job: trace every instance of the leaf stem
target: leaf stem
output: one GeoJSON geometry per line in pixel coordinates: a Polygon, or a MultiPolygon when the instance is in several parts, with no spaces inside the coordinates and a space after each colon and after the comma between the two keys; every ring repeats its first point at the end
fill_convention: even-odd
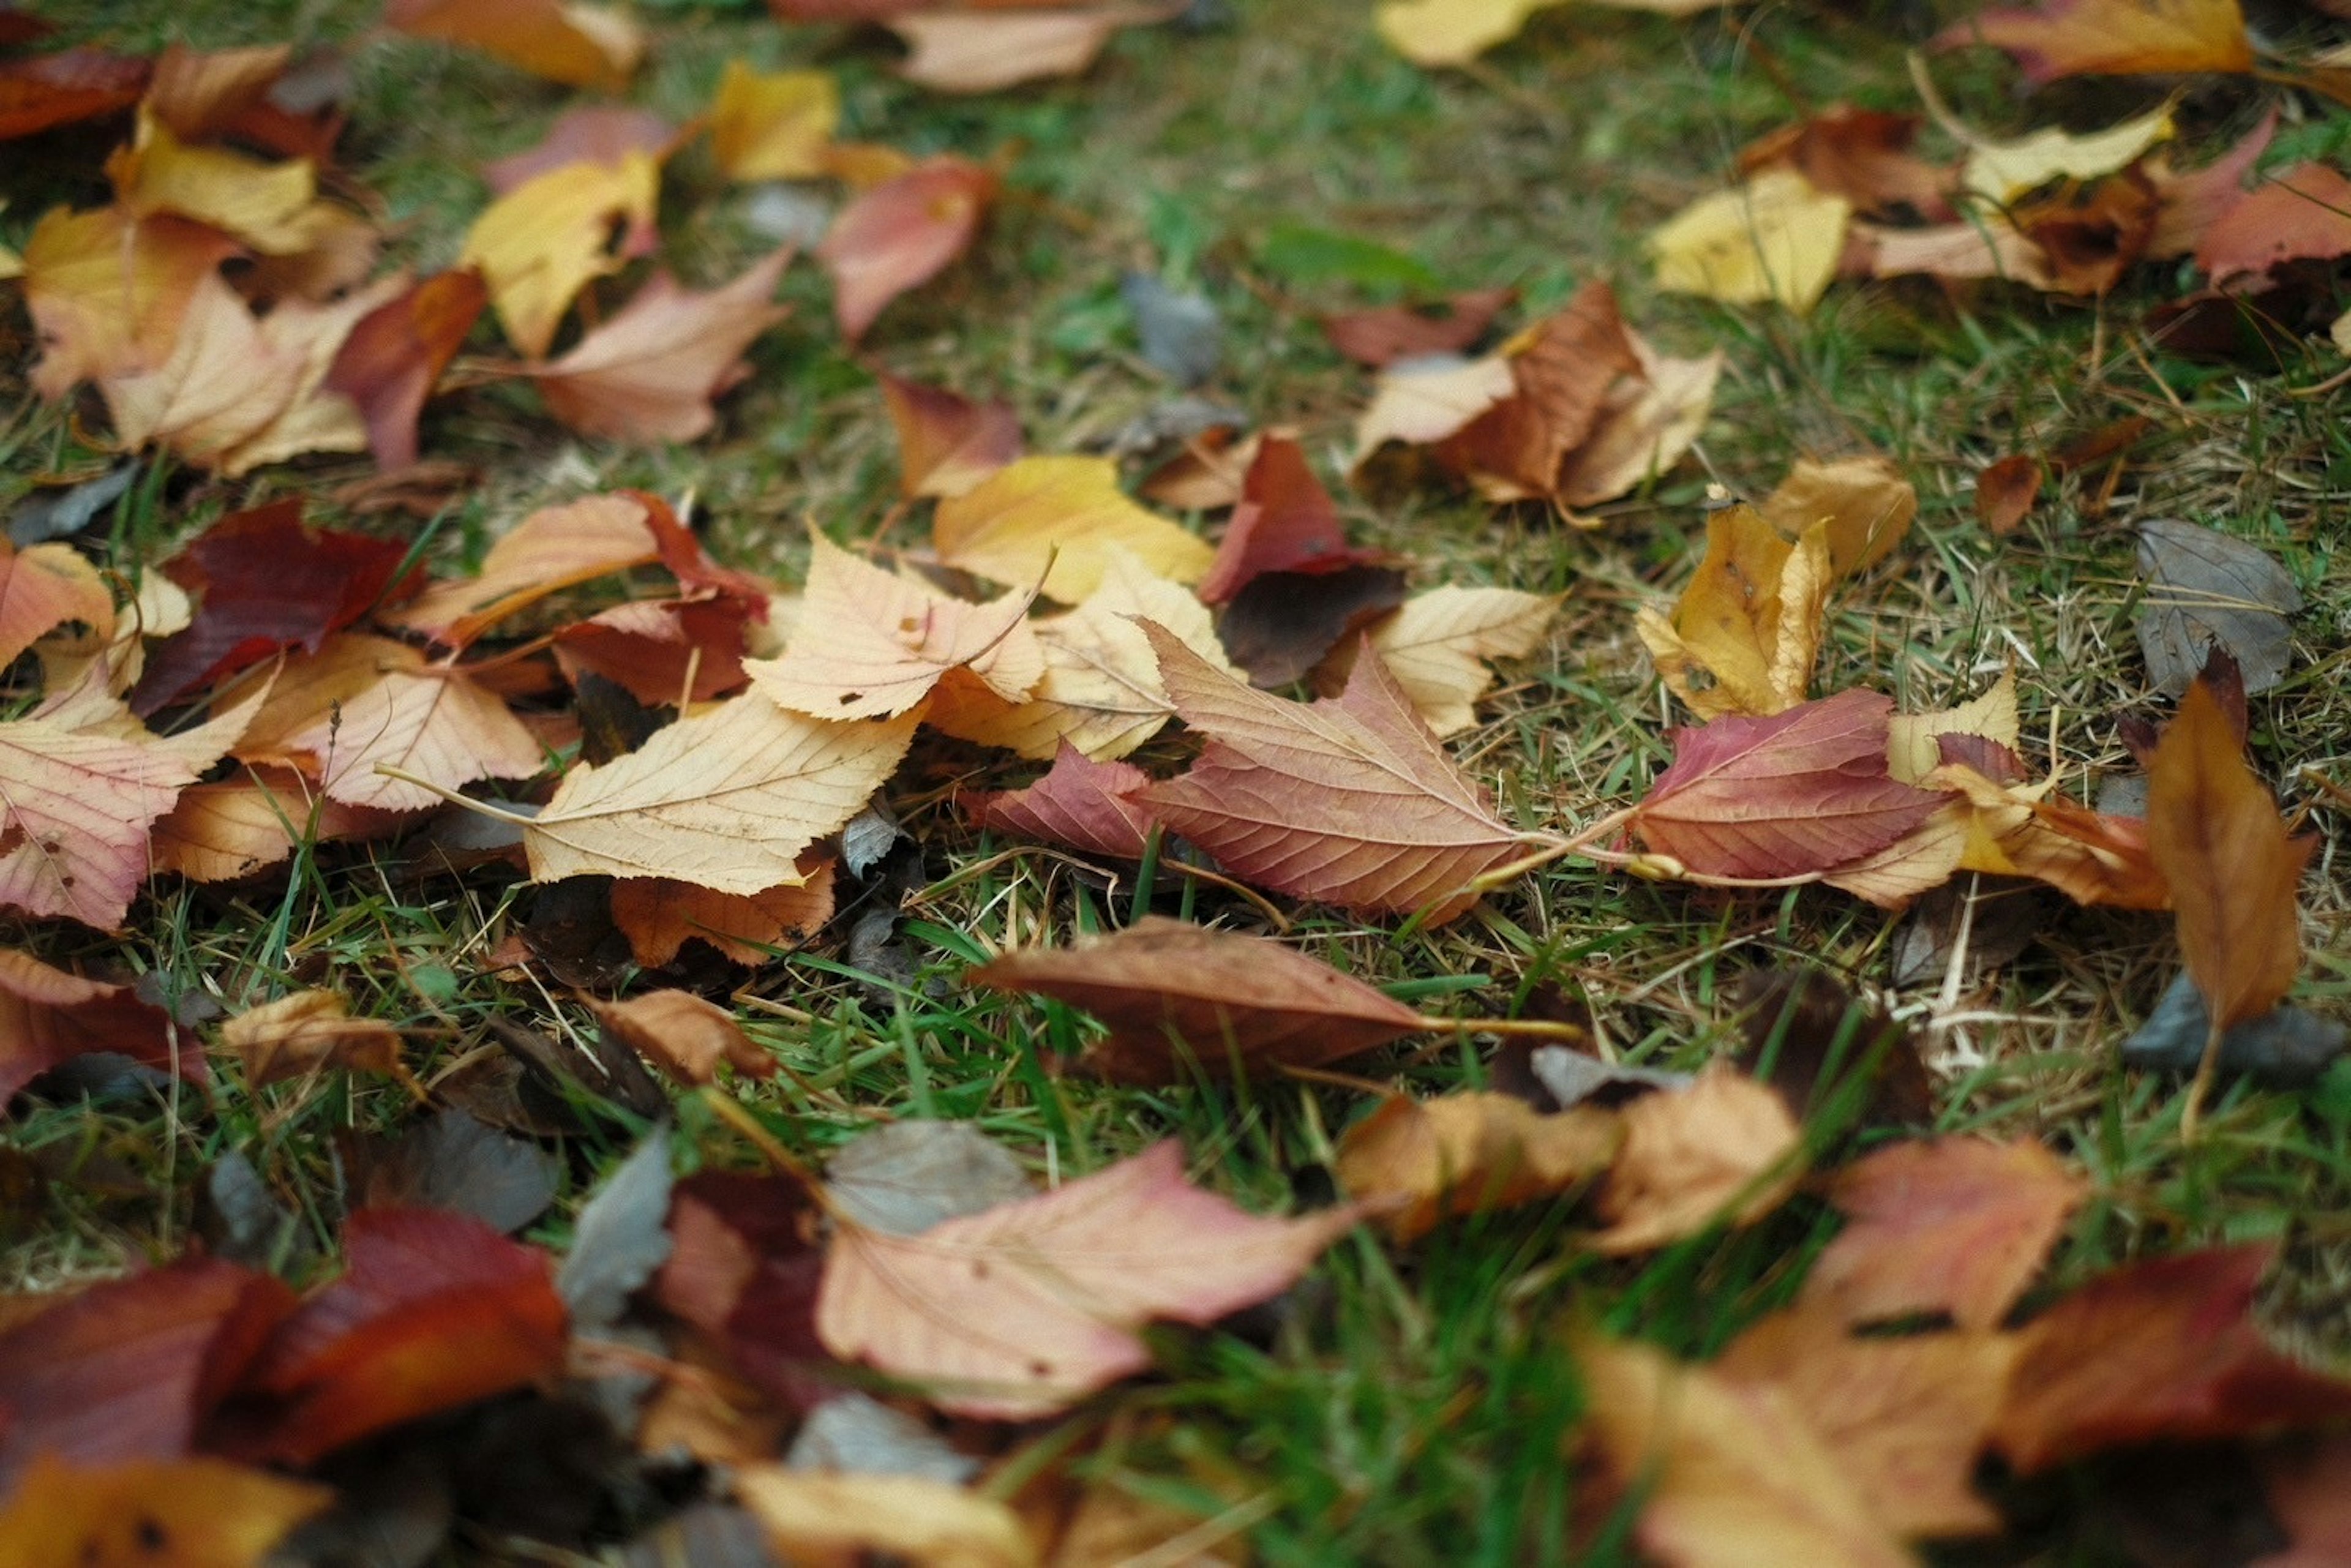
{"type": "Polygon", "coordinates": [[[388,763],[376,763],[373,770],[377,775],[396,779],[426,790],[445,801],[481,815],[523,827],[534,825],[535,818],[509,810],[492,803],[468,797],[388,763]]]}
{"type": "Polygon", "coordinates": [[[1589,1043],[1589,1032],[1577,1025],[1555,1020],[1534,1019],[1459,1018],[1423,1014],[1418,1021],[1421,1029],[1431,1033],[1472,1032],[1548,1040],[1572,1043],[1589,1043]]]}
{"type": "Polygon", "coordinates": [[[2190,1083],[2181,1118],[2180,1134],[2183,1144],[2193,1145],[2199,1138],[2201,1109],[2216,1076],[2218,1059],[2226,1031],[2218,1010],[2209,1009],[2208,1032],[2196,1073],[2190,1083]]]}

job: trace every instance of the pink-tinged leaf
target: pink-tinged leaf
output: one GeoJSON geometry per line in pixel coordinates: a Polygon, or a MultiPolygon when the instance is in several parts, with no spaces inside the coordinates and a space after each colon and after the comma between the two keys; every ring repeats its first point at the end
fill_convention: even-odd
{"type": "Polygon", "coordinates": [[[1932,49],[1985,44],[2009,52],[2035,85],[2074,75],[2156,75],[2249,72],[2256,64],[2238,0],[2048,0],[2040,9],[1994,8],[1952,25],[1929,43],[1932,49]]]}
{"type": "Polygon", "coordinates": [[[176,1042],[171,1018],[164,1010],[137,998],[130,987],[82,979],[13,948],[0,948],[0,1107],[32,1078],[75,1057],[93,1051],[117,1052],[152,1068],[179,1071],[197,1082],[204,1077],[204,1057],[191,1043],[176,1042]]]}
{"type": "Polygon", "coordinates": [[[1483,335],[1496,316],[1517,301],[1517,290],[1508,287],[1459,293],[1445,300],[1440,312],[1432,313],[1395,305],[1370,308],[1327,316],[1320,321],[1325,334],[1339,353],[1375,370],[1400,360],[1433,354],[1466,352],[1483,335]]]}
{"type": "Polygon", "coordinates": [[[2274,137],[2279,122],[2276,108],[2271,108],[2253,130],[2213,162],[2184,173],[2174,173],[2168,165],[2155,161],[2142,166],[2155,186],[2158,202],[2154,225],[2146,241],[2146,254],[2149,259],[2167,259],[2195,253],[2213,223],[2245,196],[2245,181],[2274,137]]]}
{"type": "Polygon", "coordinates": [[[860,195],[837,218],[815,255],[834,282],[836,316],[843,336],[854,343],[892,300],[939,274],[967,249],[997,187],[997,175],[981,165],[950,155],[933,159],[860,195]]]}
{"type": "Polygon", "coordinates": [[[66,915],[101,930],[117,930],[150,868],[149,831],[201,770],[157,741],[121,738],[97,729],[75,730],[39,716],[0,724],[0,904],[37,916],[66,915]]]}
{"type": "Polygon", "coordinates": [[[651,110],[620,105],[590,104],[568,110],[557,119],[538,145],[482,165],[482,176],[496,194],[506,195],[535,177],[573,162],[590,162],[619,165],[629,152],[641,152],[663,162],[683,138],[677,129],[651,110]]]}
{"type": "Polygon", "coordinates": [[[1881,694],[1854,689],[1764,718],[1731,717],[1674,731],[1675,761],[1656,780],[1634,817],[1633,829],[1651,850],[1701,875],[1741,879],[1773,879],[1819,874],[1876,854],[1922,823],[1947,797],[1896,781],[1889,773],[1887,756],[1893,701],[1881,694]]]}
{"type": "Polygon", "coordinates": [[[2325,165],[2304,162],[2271,178],[2234,203],[2207,227],[2196,246],[2196,257],[2216,287],[2293,260],[2330,260],[2351,253],[2351,179],[2325,165]]]}
{"type": "Polygon", "coordinates": [[[487,303],[487,291],[478,271],[461,269],[431,277],[361,318],[339,350],[323,385],[350,398],[359,408],[368,428],[370,446],[380,466],[389,469],[413,465],[418,458],[417,422],[423,403],[487,303]]]}
{"type": "Polygon", "coordinates": [[[1342,696],[1309,706],[1261,693],[1213,667],[1163,629],[1144,622],[1169,695],[1184,721],[1211,740],[1187,773],[1143,792],[1141,803],[1238,876],[1281,893],[1358,910],[1399,913],[1428,908],[1431,920],[1449,920],[1475,904],[1474,879],[1525,853],[1523,839],[1495,816],[1485,791],[1462,774],[1443,751],[1381,658],[1359,658],[1342,696]]]}
{"type": "Polygon", "coordinates": [[[0,1389],[5,1389],[6,1427],[0,1430],[0,1489],[33,1455],[45,1451],[82,1464],[188,1453],[201,1424],[234,1385],[277,1324],[296,1304],[291,1291],[275,1279],[224,1261],[191,1258],[170,1266],[91,1286],[0,1335],[0,1389]]]}
{"type": "Polygon", "coordinates": [[[1285,1289],[1359,1216],[1352,1207],[1292,1219],[1261,1218],[1185,1181],[1182,1149],[1172,1141],[1054,1191],[939,1224],[915,1236],[894,1236],[844,1223],[831,1246],[817,1310],[817,1332],[832,1354],[924,1385],[930,1401],[951,1413],[1012,1420],[1048,1415],[1150,1364],[1150,1352],[1136,1332],[1154,1320],[1204,1325],[1285,1289]]]}
{"type": "Polygon", "coordinates": [[[1024,442],[1017,411],[1004,402],[976,402],[948,390],[905,381],[886,372],[876,371],[899,444],[901,458],[900,493],[909,497],[961,496],[1020,456],[1024,442]]]}
{"type": "Polygon", "coordinates": [[[1149,776],[1130,763],[1092,761],[1063,739],[1051,767],[1045,775],[1025,789],[973,796],[967,807],[976,823],[1019,838],[1117,859],[1140,860],[1154,820],[1137,797],[1153,783],[1149,776]]]}
{"type": "Polygon", "coordinates": [[[1311,470],[1298,442],[1284,436],[1269,434],[1262,438],[1244,479],[1242,492],[1211,565],[1196,591],[1205,603],[1223,604],[1258,577],[1270,572],[1332,572],[1380,559],[1374,554],[1352,550],[1347,544],[1335,503],[1311,470]]]}
{"type": "Polygon", "coordinates": [[[130,695],[131,710],[144,717],[223,677],[290,647],[315,653],[330,633],[356,621],[391,591],[408,548],[399,541],[304,527],[299,500],[287,500],[223,517],[164,568],[173,580],[203,596],[191,625],[150,649],[143,675],[130,695]]]}
{"type": "Polygon", "coordinates": [[[769,300],[792,252],[780,248],[726,285],[706,292],[681,288],[666,272],[656,272],[627,306],[590,331],[559,360],[529,370],[551,413],[580,434],[645,444],[691,441],[706,433],[716,421],[713,400],[750,373],[740,356],[751,341],[789,313],[769,300]]]}

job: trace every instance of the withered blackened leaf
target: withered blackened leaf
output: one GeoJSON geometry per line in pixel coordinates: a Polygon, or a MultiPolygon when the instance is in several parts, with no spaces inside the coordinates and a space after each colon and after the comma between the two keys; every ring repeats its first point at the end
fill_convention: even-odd
{"type": "Polygon", "coordinates": [[[1929,1120],[1933,1112],[1932,1083],[1907,1028],[1878,1008],[1860,999],[1825,971],[1781,968],[1751,973],[1742,977],[1737,994],[1750,1054],[1746,1066],[1771,1083],[1799,1118],[1813,1113],[1861,1076],[1868,1086],[1865,1120],[1909,1124],[1929,1120]]]}
{"type": "MultiPolygon", "coordinates": [[[[2045,922],[2053,903],[2040,884],[2023,878],[1971,874],[1928,893],[1910,909],[1896,931],[1891,946],[1889,977],[1892,985],[1905,987],[1941,980],[1964,934],[1963,985],[2001,967],[2022,953],[2045,922]]],[[[2143,815],[2144,795],[2142,790],[2138,810],[2118,814],[2143,815]]],[[[2099,810],[2108,810],[2102,794],[2099,810]]]]}
{"type": "Polygon", "coordinates": [[[2291,659],[2291,637],[2285,616],[2302,609],[2303,599],[2284,569],[2265,552],[2208,528],[2175,519],[2157,519],[2142,524],[2137,559],[2147,584],[2137,627],[2152,684],[2166,695],[2180,695],[2204,665],[2209,650],[2217,643],[2237,660],[2248,692],[2262,691],[2278,684],[2291,659]]]}
{"type": "Polygon", "coordinates": [[[405,1134],[387,1148],[371,1141],[356,1151],[363,1166],[351,1182],[366,1207],[444,1208],[466,1214],[500,1231],[511,1233],[532,1222],[553,1199],[557,1185],[556,1160],[533,1144],[496,1133],[464,1113],[451,1108],[405,1134]]]}
{"type": "MultiPolygon", "coordinates": [[[[2292,1005],[2282,1005],[2227,1030],[2222,1039],[2216,1069],[2224,1075],[2242,1075],[2268,1087],[2298,1088],[2312,1084],[2346,1048],[2346,1026],[2292,1005]]],[[[2193,1071],[2199,1063],[2210,1025],[2210,1013],[2191,977],[2183,970],[2173,981],[2145,1024],[2121,1045],[2125,1065],[2173,1072],[2193,1071]]]]}
{"type": "Polygon", "coordinates": [[[638,748],[668,720],[666,715],[640,704],[625,686],[592,671],[582,671],[576,682],[576,709],[581,727],[581,761],[601,767],[638,748]]]}
{"type": "Polygon", "coordinates": [[[295,1216],[278,1200],[245,1155],[232,1149],[208,1170],[196,1199],[196,1226],[210,1255],[260,1270],[283,1270],[308,1252],[295,1216]]]}
{"type": "Polygon", "coordinates": [[[1392,568],[1357,566],[1329,573],[1269,572],[1256,577],[1236,593],[1218,620],[1218,636],[1229,656],[1259,688],[1280,687],[1301,679],[1347,635],[1403,603],[1405,594],[1405,573],[1392,568]]]}
{"type": "Polygon", "coordinates": [[[1121,281],[1121,294],[1134,317],[1144,360],[1180,387],[1194,388],[1214,376],[1221,356],[1222,321],[1214,305],[1198,294],[1176,292],[1148,273],[1130,272],[1121,281]]]}

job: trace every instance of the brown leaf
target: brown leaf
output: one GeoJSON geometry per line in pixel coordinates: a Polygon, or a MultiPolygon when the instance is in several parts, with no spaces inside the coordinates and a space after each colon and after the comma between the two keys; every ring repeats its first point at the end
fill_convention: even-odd
{"type": "Polygon", "coordinates": [[[1978,473],[1973,507],[1979,518],[1994,537],[2004,537],[2013,532],[2030,511],[2043,484],[2043,465],[2035,457],[2017,453],[1993,461],[1978,473]]]}
{"type": "Polygon", "coordinates": [[[1165,19],[1173,8],[1165,5],[1107,5],[1061,9],[936,11],[891,16],[886,25],[908,45],[911,52],[897,68],[908,80],[944,91],[966,93],[989,92],[1027,81],[1083,73],[1119,28],[1165,19]]]}
{"type": "Polygon", "coordinates": [[[2245,763],[2237,736],[2218,699],[2199,676],[2168,726],[2148,765],[2147,837],[2149,853],[2171,891],[2183,958],[2220,1030],[2265,1013],[2282,1000],[2301,966],[2297,883],[2316,841],[2291,839],[2270,795],[2245,763]]]}
{"type": "Polygon", "coordinates": [[[1380,306],[1321,317],[1320,325],[1336,350],[1354,361],[1378,370],[1402,359],[1464,352],[1475,344],[1499,313],[1517,302],[1518,291],[1508,287],[1459,293],[1448,298],[1434,313],[1401,306],[1380,306]]]}
{"type": "Polygon", "coordinates": [[[2274,1253],[2269,1244],[2252,1244],[2139,1260],[2112,1270],[2063,1300],[2026,1327],[1996,1427],[1996,1442],[2017,1469],[2029,1474],[2104,1448],[2148,1442],[2220,1439],[2344,1418],[2351,1410],[2351,1385],[2303,1365],[2269,1345],[2252,1314],[2256,1289],[2274,1253]]]}
{"type": "Polygon", "coordinates": [[[2087,1183],[2032,1138],[1997,1144],[1976,1138],[1950,1137],[1891,1145],[1838,1173],[1828,1197],[1850,1222],[1816,1260],[1804,1286],[1804,1300],[1853,1325],[1922,1313],[1948,1313],[1962,1329],[1996,1327],[2035,1275],[2067,1219],[2087,1195],[2087,1183]]]}
{"type": "Polygon", "coordinates": [[[350,1017],[349,999],[339,991],[313,989],[294,993],[237,1015],[222,1025],[221,1041],[242,1060],[248,1089],[329,1069],[402,1075],[400,1030],[381,1019],[350,1017]]]}
{"type": "Polygon", "coordinates": [[[1466,1091],[1425,1102],[1390,1095],[1367,1117],[1350,1127],[1340,1142],[1334,1169],[1342,1188],[1356,1200],[1379,1212],[1396,1240],[1408,1242],[1428,1232],[1445,1218],[1506,1208],[1573,1191],[1606,1171],[1623,1139],[1615,1113],[1586,1105],[1544,1115],[1516,1095],[1466,1091]]]}
{"type": "Polygon", "coordinates": [[[564,0],[386,0],[383,25],[411,36],[465,44],[529,73],[569,85],[617,93],[624,87],[644,48],[644,38],[636,26],[619,12],[564,0]]]}
{"type": "Polygon", "coordinates": [[[1312,471],[1296,440],[1270,433],[1262,437],[1245,475],[1241,493],[1213,559],[1196,590],[1204,602],[1222,605],[1259,575],[1271,572],[1327,572],[1377,561],[1378,556],[1349,549],[1335,504],[1312,471]]]}
{"type": "Polygon", "coordinates": [[[0,1566],[19,1568],[71,1563],[86,1568],[262,1568],[277,1559],[274,1550],[297,1525],[326,1510],[335,1499],[332,1490],[207,1458],[132,1460],[86,1469],[44,1455],[0,1509],[0,1566]]]}
{"type": "Polygon", "coordinates": [[[562,358],[528,371],[551,413],[580,434],[647,444],[697,440],[716,422],[713,400],[749,374],[749,365],[739,357],[751,342],[789,312],[769,299],[792,254],[789,247],[775,251],[731,282],[706,292],[681,288],[666,271],[656,271],[627,305],[588,332],[562,358]]]}
{"type": "Polygon", "coordinates": [[[838,215],[815,255],[835,284],[835,312],[843,338],[855,343],[891,301],[939,274],[967,250],[997,189],[997,176],[985,167],[951,155],[941,154],[862,193],[838,215]]]}
{"type": "Polygon", "coordinates": [[[1995,8],[1950,26],[1928,46],[1941,49],[1982,43],[2011,52],[2029,79],[2037,84],[2076,74],[2149,75],[2249,72],[2255,65],[2238,0],[2048,0],[2040,10],[1995,8]]]}
{"type": "Polygon", "coordinates": [[[691,992],[660,988],[623,1001],[607,1003],[590,1000],[590,1007],[604,1031],[636,1051],[676,1082],[703,1086],[715,1082],[721,1063],[753,1079],[771,1078],[778,1071],[775,1059],[747,1037],[728,1011],[691,992]]]}
{"type": "Polygon", "coordinates": [[[741,601],[725,600],[634,601],[617,605],[558,632],[552,652],[566,678],[578,689],[584,675],[599,675],[622,686],[640,704],[653,706],[702,703],[741,688],[748,680],[743,660],[749,608],[741,601]]]}
{"type": "Polygon", "coordinates": [[[49,966],[17,949],[0,947],[0,1109],[30,1080],[72,1058],[92,1051],[118,1052],[156,1069],[177,1071],[198,1082],[205,1076],[201,1053],[179,1047],[169,1014],[136,998],[130,987],[86,980],[49,966]]]}
{"type": "Polygon", "coordinates": [[[1650,1250],[1702,1232],[1717,1224],[1747,1225],[1765,1216],[1792,1193],[1802,1174],[1802,1145],[1797,1126],[1779,1094],[1718,1062],[1701,1073],[1687,1089],[1641,1096],[1619,1110],[1625,1138],[1597,1202],[1609,1225],[1592,1243],[1608,1255],[1650,1250]]]}
{"type": "Polygon", "coordinates": [[[1607,395],[1619,376],[1640,371],[1640,360],[1622,321],[1614,292],[1605,283],[1586,283],[1562,310],[1526,329],[1503,350],[1512,382],[1512,392],[1437,444],[1436,458],[1468,479],[1489,501],[1551,498],[1558,489],[1564,462],[1592,436],[1606,407],[1607,395]]]}
{"type": "Polygon", "coordinates": [[[1610,387],[1588,439],[1562,461],[1552,496],[1567,520],[1578,527],[1598,527],[1601,519],[1579,516],[1581,510],[1618,497],[1674,466],[1694,444],[1704,428],[1726,357],[1719,349],[1692,359],[1661,355],[1628,328],[1625,333],[1638,361],[1637,373],[1619,378],[1610,387]]]}
{"type": "MultiPolygon", "coordinates": [[[[1366,632],[1395,619],[1390,614],[1406,603],[1405,572],[1393,567],[1358,567],[1331,573],[1265,573],[1239,591],[1217,620],[1217,634],[1229,658],[1260,688],[1274,689],[1311,676],[1318,689],[1330,695],[1343,685],[1366,632]]],[[[1475,695],[1489,683],[1482,665],[1476,665],[1475,695]]]]}
{"type": "Polygon", "coordinates": [[[1116,859],[1139,860],[1144,854],[1154,820],[1136,797],[1153,782],[1147,774],[1126,763],[1092,761],[1064,739],[1048,773],[1025,789],[973,796],[966,806],[976,824],[1019,837],[1116,859]]]}
{"type": "Polygon", "coordinates": [[[1217,671],[1162,630],[1145,625],[1178,714],[1211,742],[1186,774],[1145,791],[1142,801],[1164,821],[1243,878],[1288,894],[1367,911],[1406,912],[1429,906],[1429,919],[1441,925],[1476,903],[1473,880],[1522,855],[1523,839],[1494,816],[1484,791],[1461,774],[1430,735],[1382,660],[1360,661],[1341,697],[1309,706],[1263,694],[1217,671]]]}
{"type": "Polygon", "coordinates": [[[1669,620],[1646,606],[1638,612],[1637,629],[1667,686],[1702,718],[1739,715],[1760,718],[1785,712],[1802,703],[1810,685],[1834,576],[1827,520],[1807,523],[1800,539],[1792,542],[1752,507],[1738,506],[1717,511],[1708,517],[1707,551],[1669,620]]]}
{"type": "Polygon", "coordinates": [[[1086,1052],[1085,1066],[1113,1082],[1165,1085],[1206,1077],[1259,1076],[1275,1065],[1314,1066],[1365,1051],[1425,1026],[1413,1009],[1330,966],[1270,939],[1150,916],[1122,931],[1066,949],[1029,948],[1010,952],[967,972],[967,983],[1046,995],[1092,1011],[1110,1027],[1109,1037],[1086,1052]]]}
{"type": "Polygon", "coordinates": [[[674,959],[688,938],[702,940],[736,963],[756,966],[772,961],[775,947],[804,940],[822,927],[834,912],[834,861],[805,853],[799,863],[806,880],[751,894],[728,894],[664,878],[622,878],[614,883],[611,894],[611,918],[629,941],[635,961],[646,968],[661,967],[674,959]]]}
{"type": "Polygon", "coordinates": [[[1359,1218],[1352,1207],[1290,1219],[1259,1218],[1184,1180],[1181,1146],[1170,1142],[1046,1193],[904,1237],[843,1225],[827,1259],[816,1323],[826,1347],[836,1356],[925,1385],[929,1402],[950,1413],[1011,1420],[1045,1416],[1151,1364],[1150,1352],[1136,1332],[1154,1320],[1204,1325],[1284,1289],[1359,1218]]]}
{"type": "Polygon", "coordinates": [[[975,402],[947,390],[905,381],[885,372],[876,371],[898,442],[901,458],[900,493],[908,497],[960,496],[1021,455],[1022,437],[1018,412],[1005,402],[975,402]]]}
{"type": "Polygon", "coordinates": [[[1932,223],[1952,217],[1950,196],[1958,183],[1955,170],[1926,162],[1911,151],[1922,117],[1892,113],[1838,104],[1767,135],[1740,151],[1740,173],[1749,176],[1778,164],[1794,169],[1813,188],[1844,198],[1857,214],[1896,219],[1911,214],[1932,223]]]}
{"type": "Polygon", "coordinates": [[[1874,855],[1924,822],[1945,797],[1897,781],[1889,773],[1891,700],[1879,694],[1854,689],[1765,718],[1726,717],[1702,727],[1674,730],[1675,761],[1655,782],[1634,819],[1633,829],[1651,850],[1701,875],[1768,880],[1831,872],[1874,855]]]}
{"type": "Polygon", "coordinates": [[[435,274],[361,317],[340,345],[322,385],[356,403],[366,424],[370,445],[380,467],[405,467],[418,461],[417,421],[423,405],[484,308],[488,298],[481,275],[468,268],[435,274]]]}

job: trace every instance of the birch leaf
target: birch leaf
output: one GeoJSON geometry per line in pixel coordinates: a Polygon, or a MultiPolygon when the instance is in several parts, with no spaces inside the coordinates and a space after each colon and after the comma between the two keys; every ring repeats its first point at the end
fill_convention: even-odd
{"type": "Polygon", "coordinates": [[[1449,584],[1414,597],[1374,628],[1368,641],[1415,708],[1435,734],[1442,737],[1469,727],[1476,722],[1474,706],[1495,684],[1486,661],[1526,656],[1542,640],[1556,614],[1561,597],[1496,588],[1467,588],[1449,584]]]}

